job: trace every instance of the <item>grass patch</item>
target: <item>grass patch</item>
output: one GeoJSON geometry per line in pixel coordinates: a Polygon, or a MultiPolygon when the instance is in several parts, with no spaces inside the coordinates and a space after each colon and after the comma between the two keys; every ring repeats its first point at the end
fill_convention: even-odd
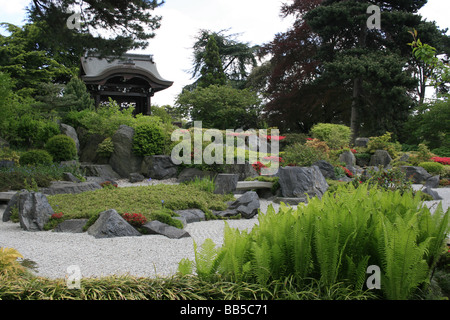
{"type": "Polygon", "coordinates": [[[107,188],[75,194],[64,194],[48,196],[48,200],[54,211],[63,213],[63,220],[70,219],[90,219],[95,221],[99,213],[111,209],[115,209],[119,214],[128,213],[140,213],[150,220],[154,217],[154,213],[160,211],[164,208],[170,210],[180,210],[194,208],[200,209],[206,213],[207,218],[212,218],[211,210],[225,210],[227,207],[226,202],[234,199],[232,195],[225,195],[213,194],[203,190],[195,185],[190,185],[181,184],[177,185],[166,185],[144,186],[111,189],[107,188]]]}

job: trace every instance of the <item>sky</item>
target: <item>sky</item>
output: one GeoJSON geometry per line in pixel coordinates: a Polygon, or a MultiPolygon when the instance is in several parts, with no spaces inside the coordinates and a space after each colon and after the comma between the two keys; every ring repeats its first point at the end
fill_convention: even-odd
{"type": "MultiPolygon", "coordinates": [[[[193,50],[192,48],[199,30],[204,29],[217,32],[221,30],[229,29],[226,34],[239,33],[237,40],[252,45],[260,45],[271,41],[277,33],[286,31],[292,24],[292,18],[283,19],[280,15],[280,9],[283,2],[290,1],[284,0],[165,0],[165,4],[155,10],[153,14],[162,16],[161,27],[155,31],[156,36],[149,41],[149,46],[143,51],[133,51],[138,53],[153,54],[159,73],[163,78],[175,82],[171,87],[163,91],[156,93],[152,100],[153,105],[173,105],[176,97],[184,86],[193,82],[189,71],[192,67],[193,50]]],[[[427,21],[435,21],[440,28],[450,28],[450,0],[428,0],[428,2],[419,12],[427,21]]],[[[0,22],[7,22],[23,26],[26,15],[25,8],[31,0],[0,0],[0,22]]]]}

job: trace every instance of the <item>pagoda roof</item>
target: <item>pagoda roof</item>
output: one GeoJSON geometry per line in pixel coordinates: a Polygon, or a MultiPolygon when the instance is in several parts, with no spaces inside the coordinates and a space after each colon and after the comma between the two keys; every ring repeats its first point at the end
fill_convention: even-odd
{"type": "Polygon", "coordinates": [[[116,59],[101,58],[93,56],[81,57],[81,64],[82,70],[81,77],[85,83],[96,84],[104,84],[109,79],[116,76],[122,76],[125,78],[130,78],[137,77],[144,78],[151,83],[156,90],[157,91],[165,89],[171,86],[174,82],[164,79],[159,73],[155,63],[153,60],[153,55],[143,54],[137,54],[127,53],[116,59]]]}

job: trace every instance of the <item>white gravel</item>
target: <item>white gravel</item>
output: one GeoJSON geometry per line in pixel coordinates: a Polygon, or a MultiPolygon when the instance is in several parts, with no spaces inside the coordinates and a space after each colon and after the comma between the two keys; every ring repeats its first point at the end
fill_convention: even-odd
{"type": "MultiPolygon", "coordinates": [[[[225,221],[208,221],[189,224],[186,227],[192,238],[172,239],[157,235],[148,235],[137,237],[125,237],[106,239],[96,239],[86,233],[78,234],[59,233],[50,231],[44,232],[31,232],[23,231],[17,223],[4,222],[0,221],[0,247],[8,247],[16,249],[27,259],[34,261],[37,265],[36,275],[50,278],[65,278],[68,274],[67,268],[71,266],[79,266],[83,277],[95,277],[127,274],[146,277],[169,276],[177,271],[179,261],[184,258],[194,259],[193,241],[200,245],[209,237],[218,245],[222,245],[225,221]]],[[[256,217],[252,219],[231,220],[227,221],[232,228],[251,229],[258,221],[256,217]]],[[[445,198],[443,203],[445,211],[449,206],[450,200],[450,188],[434,189],[445,198]]],[[[280,205],[261,199],[261,211],[265,212],[271,203],[277,211],[280,205]]],[[[141,184],[154,184],[159,182],[146,181],[141,184]]],[[[128,186],[125,182],[121,181],[120,186],[128,186]]],[[[3,213],[4,207],[0,209],[0,218],[3,213]]],[[[426,202],[431,206],[438,202],[426,202]]],[[[172,180],[165,183],[174,183],[172,180]]]]}

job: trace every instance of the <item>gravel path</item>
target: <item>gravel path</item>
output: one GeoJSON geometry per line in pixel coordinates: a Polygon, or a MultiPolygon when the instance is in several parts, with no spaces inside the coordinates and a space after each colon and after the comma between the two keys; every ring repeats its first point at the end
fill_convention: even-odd
{"type": "MultiPolygon", "coordinates": [[[[222,244],[225,221],[210,221],[188,224],[186,228],[192,238],[172,239],[157,235],[149,235],[138,237],[126,237],[106,239],[96,239],[86,233],[78,234],[70,234],[51,232],[31,232],[23,231],[17,223],[0,221],[0,247],[11,247],[16,249],[27,259],[33,260],[37,264],[36,275],[51,278],[64,278],[67,274],[67,267],[75,265],[80,268],[83,277],[95,277],[127,274],[146,277],[169,276],[177,272],[178,262],[184,258],[194,259],[193,241],[201,245],[205,239],[210,238],[218,245],[222,244]]],[[[259,221],[255,218],[246,220],[228,220],[230,227],[242,230],[251,228],[259,221]]],[[[445,211],[450,205],[450,188],[435,189],[444,199],[443,203],[445,211]]],[[[277,211],[279,205],[266,200],[261,199],[261,211],[266,212],[268,206],[272,204],[277,211]]],[[[155,184],[160,182],[152,181],[146,181],[141,184],[155,184]]],[[[121,180],[120,186],[125,188],[128,184],[121,180]]],[[[436,201],[426,202],[430,206],[435,205],[436,201]]],[[[0,208],[0,217],[2,216],[4,208],[0,208]]],[[[165,183],[175,183],[172,181],[165,181],[165,183]]]]}

